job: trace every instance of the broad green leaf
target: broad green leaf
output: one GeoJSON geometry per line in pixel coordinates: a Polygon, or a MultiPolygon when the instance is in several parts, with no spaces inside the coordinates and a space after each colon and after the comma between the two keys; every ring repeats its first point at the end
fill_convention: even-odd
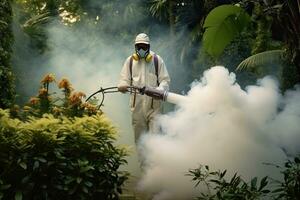
{"type": "Polygon", "coordinates": [[[15,195],[15,200],[22,200],[23,196],[22,197],[22,192],[21,191],[17,191],[15,195]]]}
{"type": "Polygon", "coordinates": [[[257,179],[257,177],[254,177],[251,181],[251,187],[252,189],[256,189],[257,179]]]}
{"type": "Polygon", "coordinates": [[[262,190],[268,183],[267,179],[269,178],[267,176],[265,177],[261,180],[259,190],[262,190]]]}
{"type": "Polygon", "coordinates": [[[223,5],[217,7],[210,12],[205,20],[204,25],[205,31],[203,37],[204,47],[207,52],[212,56],[216,58],[220,56],[224,49],[234,38],[236,36],[247,26],[250,20],[250,16],[241,8],[237,6],[229,5],[223,5]]]}

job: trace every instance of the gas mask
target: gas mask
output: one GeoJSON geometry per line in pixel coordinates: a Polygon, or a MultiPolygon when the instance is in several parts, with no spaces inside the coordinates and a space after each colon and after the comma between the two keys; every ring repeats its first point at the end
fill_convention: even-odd
{"type": "Polygon", "coordinates": [[[149,53],[150,49],[150,45],[149,44],[145,44],[141,43],[140,44],[136,44],[135,47],[136,53],[139,57],[140,58],[146,58],[149,53]]]}
{"type": "Polygon", "coordinates": [[[137,54],[142,58],[145,58],[147,55],[149,51],[150,50],[145,50],[141,48],[142,49],[137,50],[137,54]]]}

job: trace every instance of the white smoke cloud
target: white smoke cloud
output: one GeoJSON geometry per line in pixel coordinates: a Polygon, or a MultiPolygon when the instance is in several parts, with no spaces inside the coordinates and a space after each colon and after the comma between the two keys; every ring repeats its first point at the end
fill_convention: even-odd
{"type": "Polygon", "coordinates": [[[284,97],[279,93],[277,82],[268,76],[260,80],[257,85],[249,86],[244,91],[235,81],[235,74],[231,73],[224,67],[218,66],[205,71],[203,77],[200,82],[194,82],[186,100],[178,106],[177,110],[169,114],[160,116],[158,120],[162,130],[162,134],[147,134],[142,137],[139,145],[145,164],[144,173],[139,185],[139,189],[152,193],[155,199],[186,199],[190,197],[194,197],[199,193],[199,189],[194,188],[195,183],[191,181],[191,177],[185,175],[190,168],[196,168],[201,164],[210,166],[212,170],[222,170],[227,169],[229,177],[236,172],[246,180],[256,176],[261,177],[268,175],[274,178],[280,178],[280,172],[274,167],[262,163],[272,163],[281,166],[287,158],[285,152],[294,155],[299,152],[300,148],[298,144],[300,140],[300,90],[290,91],[284,97]]]}

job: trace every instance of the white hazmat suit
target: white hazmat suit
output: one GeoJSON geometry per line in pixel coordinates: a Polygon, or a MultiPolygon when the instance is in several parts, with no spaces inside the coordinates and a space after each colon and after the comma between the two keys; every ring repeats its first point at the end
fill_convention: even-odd
{"type": "MultiPolygon", "coordinates": [[[[132,59],[132,78],[131,80],[130,66],[130,62],[131,56],[128,57],[125,62],[121,71],[120,76],[118,87],[123,86],[130,86],[132,81],[132,86],[143,87],[145,86],[158,89],[164,90],[168,90],[170,81],[169,75],[163,60],[160,56],[156,54],[158,62],[158,78],[155,72],[154,59],[154,52],[150,51],[149,53],[152,56],[151,60],[147,62],[146,59],[137,59],[139,60],[132,59]]],[[[143,132],[148,131],[151,133],[156,133],[159,131],[157,126],[155,124],[155,116],[161,112],[162,108],[161,101],[145,95],[138,95],[131,94],[130,101],[130,106],[132,114],[132,124],[135,136],[136,143],[143,132]]]]}

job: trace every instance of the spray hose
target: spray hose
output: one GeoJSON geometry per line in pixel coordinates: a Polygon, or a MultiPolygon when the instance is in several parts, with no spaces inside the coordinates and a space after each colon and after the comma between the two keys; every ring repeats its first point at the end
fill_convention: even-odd
{"type": "MultiPolygon", "coordinates": [[[[163,101],[167,101],[171,103],[176,104],[184,99],[185,99],[184,96],[173,93],[171,93],[165,90],[158,90],[153,88],[145,87],[128,86],[127,88],[129,93],[134,94],[146,95],[153,98],[154,99],[162,100],[163,101]]],[[[116,93],[121,91],[118,91],[118,87],[111,87],[103,88],[101,87],[100,89],[89,96],[86,100],[86,102],[90,100],[91,98],[97,94],[101,93],[102,94],[102,98],[100,104],[99,104],[97,109],[101,109],[100,108],[103,104],[105,98],[105,94],[112,93],[116,93]]]]}
{"type": "MultiPolygon", "coordinates": [[[[102,97],[102,98],[99,105],[98,105],[97,109],[100,109],[101,105],[102,107],[104,102],[105,96],[105,94],[113,93],[117,93],[121,91],[118,91],[118,87],[111,87],[103,88],[101,87],[100,89],[89,96],[86,100],[87,103],[91,98],[100,93],[101,93],[102,97]]],[[[129,86],[126,88],[130,89],[129,92],[132,93],[137,93],[142,94],[142,88],[137,87],[133,86],[129,86]]]]}

